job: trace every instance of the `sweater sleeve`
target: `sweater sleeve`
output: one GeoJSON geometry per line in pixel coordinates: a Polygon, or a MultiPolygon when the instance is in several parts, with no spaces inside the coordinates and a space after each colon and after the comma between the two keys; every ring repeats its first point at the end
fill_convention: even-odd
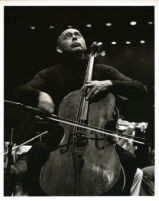
{"type": "Polygon", "coordinates": [[[15,92],[14,95],[15,99],[20,102],[26,104],[33,106],[36,106],[38,102],[39,92],[42,91],[47,92],[47,84],[48,80],[47,75],[47,70],[45,69],[36,74],[32,80],[18,88],[15,92]]]}
{"type": "Polygon", "coordinates": [[[119,72],[119,71],[114,68],[110,66],[105,66],[105,68],[103,68],[105,72],[103,75],[105,74],[106,75],[105,78],[111,80],[113,85],[112,84],[111,91],[116,95],[118,95],[123,96],[127,98],[133,99],[137,98],[141,98],[145,96],[147,94],[147,90],[145,86],[140,82],[132,79],[119,72]]]}

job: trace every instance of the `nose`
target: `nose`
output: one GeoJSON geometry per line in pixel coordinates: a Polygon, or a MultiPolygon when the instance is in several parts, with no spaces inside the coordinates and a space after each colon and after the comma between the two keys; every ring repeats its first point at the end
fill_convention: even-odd
{"type": "Polygon", "coordinates": [[[77,40],[77,36],[74,34],[73,33],[72,40],[77,40]]]}

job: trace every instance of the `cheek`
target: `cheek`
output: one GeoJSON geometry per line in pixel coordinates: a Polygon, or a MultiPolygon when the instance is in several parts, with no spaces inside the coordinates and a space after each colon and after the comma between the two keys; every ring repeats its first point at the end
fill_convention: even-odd
{"type": "Polygon", "coordinates": [[[81,40],[83,47],[87,48],[86,45],[85,40],[82,39],[82,42],[81,40]]]}
{"type": "Polygon", "coordinates": [[[83,46],[86,50],[87,48],[87,47],[85,43],[86,42],[83,42],[83,46]]]}
{"type": "Polygon", "coordinates": [[[70,46],[70,42],[68,41],[66,42],[62,42],[64,43],[60,46],[63,48],[68,48],[70,46]]]}

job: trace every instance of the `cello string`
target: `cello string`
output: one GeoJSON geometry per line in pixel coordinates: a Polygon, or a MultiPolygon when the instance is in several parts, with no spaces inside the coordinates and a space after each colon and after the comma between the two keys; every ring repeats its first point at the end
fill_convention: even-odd
{"type": "MultiPolygon", "coordinates": [[[[85,85],[88,80],[89,82],[90,77],[92,77],[92,70],[91,72],[91,76],[90,73],[90,66],[92,62],[91,60],[92,58],[94,62],[95,52],[94,53],[92,48],[91,50],[91,53],[89,54],[89,58],[87,66],[84,80],[83,85],[83,86],[85,85]]],[[[85,95],[85,91],[81,91],[80,106],[79,104],[78,112],[77,121],[75,122],[80,122],[78,123],[82,124],[86,121],[88,120],[86,119],[87,120],[81,119],[80,118],[83,107],[82,109],[83,104],[84,106],[85,95]]],[[[78,132],[78,134],[81,130],[81,128],[80,127],[76,127],[76,132],[78,132]]],[[[88,111],[87,109],[87,113],[88,115],[88,111]]],[[[93,71],[93,68],[92,69],[93,71]]]]}
{"type": "Polygon", "coordinates": [[[79,102],[77,111],[76,116],[76,120],[75,121],[76,125],[74,125],[73,130],[73,139],[74,151],[75,149],[75,144],[76,146],[75,139],[76,137],[78,132],[79,134],[80,130],[80,129],[77,125],[82,122],[80,120],[80,116],[82,109],[82,107],[83,103],[82,105],[84,97],[84,93],[81,93],[80,97],[80,101],[79,102]]]}
{"type": "MultiPolygon", "coordinates": [[[[85,96],[84,91],[82,91],[80,96],[80,100],[78,106],[77,112],[76,114],[76,118],[75,122],[78,123],[83,123],[83,122],[80,118],[82,109],[83,103],[85,96]]],[[[88,79],[88,75],[90,63],[90,58],[87,65],[84,81],[83,84],[84,85],[88,79]]],[[[73,132],[73,137],[74,135],[73,140],[75,136],[75,135],[80,132],[81,129],[79,127],[75,126],[74,125],[73,132]]],[[[91,58],[93,55],[91,52],[89,56],[91,58]]]]}
{"type": "MultiPolygon", "coordinates": [[[[79,117],[81,113],[82,108],[82,104],[84,97],[84,92],[82,92],[80,96],[80,98],[77,111],[76,115],[76,119],[75,122],[77,122],[82,123],[80,122],[79,121],[79,117]]],[[[89,61],[87,65],[85,76],[84,80],[83,85],[86,83],[88,75],[88,72],[90,60],[89,61]]],[[[76,133],[78,128],[76,127],[75,127],[74,130],[76,133]]]]}

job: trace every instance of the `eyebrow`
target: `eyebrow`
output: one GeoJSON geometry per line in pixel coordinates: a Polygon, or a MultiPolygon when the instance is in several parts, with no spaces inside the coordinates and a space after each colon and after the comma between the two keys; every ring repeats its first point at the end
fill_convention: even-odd
{"type": "Polygon", "coordinates": [[[73,32],[75,33],[69,32],[68,32],[65,34],[63,35],[66,36],[69,34],[77,34],[77,32],[80,36],[82,34],[78,31],[73,32]]]}
{"type": "Polygon", "coordinates": [[[69,34],[73,34],[70,32],[66,32],[68,33],[64,34],[64,36],[68,35],[69,34]]]}

